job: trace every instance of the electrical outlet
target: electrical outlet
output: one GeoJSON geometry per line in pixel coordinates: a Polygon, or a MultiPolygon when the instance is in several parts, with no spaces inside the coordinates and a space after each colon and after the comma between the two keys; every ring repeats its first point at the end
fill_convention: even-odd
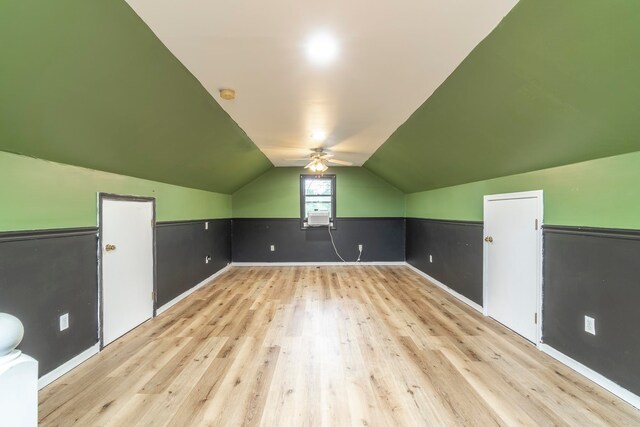
{"type": "Polygon", "coordinates": [[[209,228],[209,222],[205,222],[205,230],[208,230],[209,228]]]}
{"type": "Polygon", "coordinates": [[[270,251],[274,252],[275,250],[275,245],[270,245],[270,251]]]}
{"type": "Polygon", "coordinates": [[[433,258],[431,254],[429,254],[429,262],[432,263],[433,263],[433,258]]]}
{"type": "Polygon", "coordinates": [[[209,255],[205,257],[205,263],[208,264],[211,260],[212,259],[211,256],[210,257],[209,255]]]}
{"type": "Polygon", "coordinates": [[[69,315],[67,312],[59,317],[59,327],[60,331],[63,331],[69,328],[69,315]]]}
{"type": "Polygon", "coordinates": [[[363,245],[361,244],[358,245],[358,249],[361,253],[363,249],[363,245]]]}
{"type": "Polygon", "coordinates": [[[595,323],[595,319],[591,317],[585,315],[585,332],[587,332],[593,335],[596,335],[595,323]]]}

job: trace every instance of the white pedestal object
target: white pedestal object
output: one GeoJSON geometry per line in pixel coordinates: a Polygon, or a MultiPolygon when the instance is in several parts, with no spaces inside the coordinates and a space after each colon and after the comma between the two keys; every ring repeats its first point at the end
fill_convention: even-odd
{"type": "Polygon", "coordinates": [[[19,319],[7,313],[0,313],[0,426],[23,427],[32,427],[37,426],[38,400],[38,365],[37,361],[15,349],[20,343],[23,337],[24,329],[19,319]]]}
{"type": "Polygon", "coordinates": [[[9,354],[17,347],[22,340],[24,333],[24,327],[18,318],[6,313],[0,313],[0,358],[9,354]]]}
{"type": "Polygon", "coordinates": [[[0,358],[0,426],[33,427],[37,426],[38,420],[38,364],[36,360],[16,350],[0,358]]]}

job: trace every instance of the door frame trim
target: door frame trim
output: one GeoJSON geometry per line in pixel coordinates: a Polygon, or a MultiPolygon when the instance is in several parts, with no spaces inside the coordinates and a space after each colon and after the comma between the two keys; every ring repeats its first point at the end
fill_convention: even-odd
{"type": "MultiPolygon", "coordinates": [[[[537,207],[538,227],[536,231],[536,239],[537,245],[536,258],[536,303],[537,317],[536,338],[534,344],[538,349],[542,349],[542,340],[543,318],[542,314],[543,292],[543,234],[544,212],[544,194],[543,190],[530,191],[489,195],[485,195],[483,199],[483,239],[487,234],[486,225],[487,213],[487,202],[502,200],[525,199],[533,198],[537,199],[537,207]]],[[[488,274],[488,259],[487,242],[483,242],[483,316],[489,316],[489,306],[488,289],[489,285],[488,274]]]]}
{"type": "Polygon", "coordinates": [[[152,286],[154,294],[152,318],[156,317],[157,305],[157,288],[156,265],[156,198],[152,197],[127,195],[99,192],[97,193],[98,215],[98,237],[97,248],[98,270],[97,290],[98,296],[98,329],[97,333],[100,352],[104,348],[103,325],[104,309],[103,302],[103,267],[102,256],[103,234],[103,204],[104,200],[128,201],[133,202],[152,202],[152,239],[153,281],[152,286]]]}

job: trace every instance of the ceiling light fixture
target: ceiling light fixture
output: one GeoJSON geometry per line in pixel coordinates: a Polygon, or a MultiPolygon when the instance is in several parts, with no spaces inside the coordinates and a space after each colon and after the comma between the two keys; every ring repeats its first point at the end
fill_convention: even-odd
{"type": "Polygon", "coordinates": [[[338,54],[338,46],[334,37],[327,33],[318,33],[310,38],[306,46],[307,57],[314,63],[320,65],[325,65],[334,61],[338,54]]]}
{"type": "Polygon", "coordinates": [[[328,168],[328,167],[324,161],[324,160],[319,158],[315,158],[313,161],[306,166],[304,167],[309,169],[313,172],[325,172],[328,168]]]}
{"type": "Polygon", "coordinates": [[[321,130],[315,130],[311,135],[311,139],[316,142],[323,142],[326,140],[327,136],[326,132],[325,132],[321,130]]]}

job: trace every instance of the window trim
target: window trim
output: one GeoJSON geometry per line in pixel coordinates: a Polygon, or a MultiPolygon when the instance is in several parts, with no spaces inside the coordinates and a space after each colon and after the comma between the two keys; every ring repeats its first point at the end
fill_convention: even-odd
{"type": "Polygon", "coordinates": [[[305,216],[305,203],[306,197],[304,185],[303,185],[305,178],[322,178],[331,180],[331,210],[330,225],[332,229],[335,229],[336,215],[336,174],[301,174],[299,184],[300,190],[300,220],[301,228],[306,230],[316,228],[307,226],[307,219],[305,216]]]}

